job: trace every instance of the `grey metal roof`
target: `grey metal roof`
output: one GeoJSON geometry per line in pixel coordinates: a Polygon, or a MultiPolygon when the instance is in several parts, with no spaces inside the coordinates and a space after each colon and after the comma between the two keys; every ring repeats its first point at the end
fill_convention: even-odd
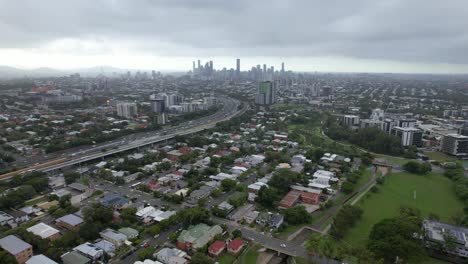
{"type": "Polygon", "coordinates": [[[57,221],[63,222],[70,225],[75,226],[80,224],[83,223],[83,219],[82,218],[77,216],[73,214],[69,214],[67,215],[66,215],[57,219],[57,221]]]}
{"type": "Polygon", "coordinates": [[[61,256],[62,262],[65,264],[85,264],[90,263],[90,259],[84,256],[77,252],[73,251],[69,252],[68,252],[61,256]]]}
{"type": "Polygon", "coordinates": [[[0,247],[12,254],[17,254],[33,246],[27,243],[15,236],[11,235],[10,235],[0,239],[0,247]]]}

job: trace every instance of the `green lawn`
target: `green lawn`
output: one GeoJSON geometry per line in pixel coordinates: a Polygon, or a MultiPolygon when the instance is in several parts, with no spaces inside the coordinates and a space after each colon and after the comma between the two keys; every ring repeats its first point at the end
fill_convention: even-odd
{"type": "Polygon", "coordinates": [[[248,263],[248,264],[252,263],[256,263],[259,254],[258,250],[262,247],[258,245],[254,245],[250,247],[249,246],[248,250],[239,257],[239,258],[244,261],[239,263],[248,263]]]}
{"type": "Polygon", "coordinates": [[[345,236],[345,241],[352,245],[361,245],[365,243],[373,225],[385,218],[390,218],[397,215],[400,206],[404,205],[418,208],[425,217],[430,213],[434,213],[438,215],[442,221],[446,221],[463,208],[463,204],[457,199],[453,191],[453,183],[448,179],[440,175],[433,173],[424,176],[406,173],[393,173],[386,177],[385,185],[378,185],[379,189],[378,193],[370,193],[361,199],[356,205],[360,206],[364,211],[362,218],[345,236]],[[416,189],[416,200],[413,196],[416,189]]]}
{"type": "Polygon", "coordinates": [[[26,207],[27,206],[30,206],[45,202],[49,201],[48,200],[48,198],[44,196],[41,197],[32,199],[25,202],[26,207]]]}
{"type": "Polygon", "coordinates": [[[429,151],[424,153],[424,154],[428,156],[430,160],[435,160],[439,162],[452,162],[457,160],[441,152],[435,151],[429,151]]]}
{"type": "Polygon", "coordinates": [[[311,224],[300,224],[298,225],[288,225],[285,229],[280,232],[274,234],[275,237],[283,240],[287,240],[288,237],[292,234],[299,230],[301,228],[311,224]]]}
{"type": "Polygon", "coordinates": [[[374,154],[377,159],[385,160],[386,161],[392,165],[402,165],[406,163],[412,159],[408,159],[399,157],[391,156],[380,154],[374,154]]]}
{"type": "Polygon", "coordinates": [[[218,260],[219,264],[232,264],[235,260],[237,258],[228,253],[225,253],[219,257],[218,260]]]}

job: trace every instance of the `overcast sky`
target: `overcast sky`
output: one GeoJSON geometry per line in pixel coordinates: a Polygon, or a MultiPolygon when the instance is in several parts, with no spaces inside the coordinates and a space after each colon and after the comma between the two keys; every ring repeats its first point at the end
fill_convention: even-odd
{"type": "Polygon", "coordinates": [[[67,69],[106,65],[124,68],[167,70],[190,70],[192,61],[198,58],[204,60],[213,59],[215,68],[235,68],[235,58],[241,58],[242,71],[254,65],[266,63],[278,68],[283,60],[288,69],[303,71],[389,72],[468,73],[468,0],[255,0],[64,0],[0,0],[0,64],[25,68],[44,67],[67,69]]]}

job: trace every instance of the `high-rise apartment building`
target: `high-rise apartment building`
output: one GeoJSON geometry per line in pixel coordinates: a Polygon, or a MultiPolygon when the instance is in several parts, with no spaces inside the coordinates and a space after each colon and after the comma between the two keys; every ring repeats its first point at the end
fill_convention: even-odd
{"type": "Polygon", "coordinates": [[[137,116],[137,107],[136,103],[119,103],[116,105],[117,111],[117,115],[121,117],[130,118],[137,116]]]}
{"type": "Polygon", "coordinates": [[[258,92],[255,98],[255,103],[259,105],[270,105],[274,103],[275,103],[276,93],[274,83],[270,81],[264,81],[259,84],[258,92]]]}
{"type": "Polygon", "coordinates": [[[464,157],[468,156],[468,136],[466,136],[458,134],[450,134],[443,136],[441,143],[441,152],[460,157],[464,157]]]}
{"type": "Polygon", "coordinates": [[[422,139],[423,131],[419,129],[412,127],[393,127],[391,131],[391,134],[400,138],[402,146],[407,147],[413,145],[419,147],[423,146],[422,145],[422,139]]]}
{"type": "Polygon", "coordinates": [[[164,113],[166,108],[166,103],[165,99],[159,98],[158,98],[151,101],[151,108],[152,112],[157,113],[164,113]]]}

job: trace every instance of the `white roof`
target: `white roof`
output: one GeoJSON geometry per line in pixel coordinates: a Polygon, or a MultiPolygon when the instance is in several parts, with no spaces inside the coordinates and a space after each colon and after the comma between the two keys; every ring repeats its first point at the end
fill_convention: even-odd
{"type": "Polygon", "coordinates": [[[248,187],[249,189],[260,190],[262,186],[264,186],[268,187],[268,185],[266,183],[262,182],[255,182],[257,183],[250,184],[248,187]]]}
{"type": "Polygon", "coordinates": [[[133,263],[135,264],[163,264],[162,262],[150,260],[148,259],[147,259],[143,261],[137,261],[133,263]]]}
{"type": "Polygon", "coordinates": [[[86,243],[80,245],[74,248],[74,250],[82,253],[86,255],[91,256],[94,258],[100,257],[103,253],[103,250],[97,247],[90,243],[86,242],[86,243]]]}
{"type": "Polygon", "coordinates": [[[33,226],[28,228],[27,231],[39,236],[44,239],[48,238],[60,232],[56,229],[48,225],[41,222],[33,226]]]}
{"type": "Polygon", "coordinates": [[[322,189],[330,187],[330,185],[327,185],[314,182],[312,182],[308,184],[309,187],[318,189],[322,189]]]}
{"type": "Polygon", "coordinates": [[[58,263],[45,256],[41,254],[31,257],[28,261],[27,259],[26,264],[58,264],[58,263]]]}
{"type": "Polygon", "coordinates": [[[313,177],[317,178],[322,177],[326,177],[331,178],[335,176],[335,173],[333,172],[322,170],[317,170],[313,175],[313,177]]]}
{"type": "Polygon", "coordinates": [[[153,206],[150,206],[146,207],[138,211],[136,214],[138,217],[145,217],[149,215],[155,211],[156,211],[156,207],[155,209],[153,206]]]}

